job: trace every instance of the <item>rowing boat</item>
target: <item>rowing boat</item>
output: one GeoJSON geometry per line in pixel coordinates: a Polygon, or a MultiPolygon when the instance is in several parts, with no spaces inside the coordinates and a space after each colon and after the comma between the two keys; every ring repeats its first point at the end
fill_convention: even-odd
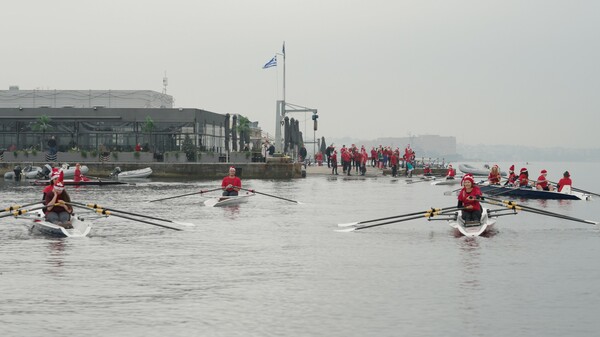
{"type": "MultiPolygon", "coordinates": [[[[473,175],[474,176],[483,176],[487,177],[490,173],[490,169],[487,167],[482,168],[478,168],[468,164],[460,164],[459,166],[459,170],[465,174],[469,173],[473,175]]],[[[507,175],[506,172],[502,171],[501,174],[503,177],[507,175]]]]}
{"type": "Polygon", "coordinates": [[[247,202],[249,197],[254,196],[256,193],[246,193],[246,194],[235,196],[223,196],[209,199],[203,202],[205,206],[214,207],[219,207],[235,205],[247,202]]]}
{"type": "Polygon", "coordinates": [[[144,168],[135,170],[125,171],[121,171],[120,167],[115,167],[115,168],[109,177],[111,178],[118,179],[141,178],[146,178],[152,174],[153,172],[151,168],[149,167],[144,168]]]}
{"type": "Polygon", "coordinates": [[[449,225],[457,230],[461,234],[467,237],[475,237],[479,236],[488,231],[491,230],[496,221],[496,218],[488,216],[487,209],[483,208],[482,213],[480,221],[473,223],[467,223],[463,220],[461,214],[461,210],[455,213],[455,218],[449,221],[449,225]]]}
{"type": "Polygon", "coordinates": [[[461,180],[460,178],[449,179],[445,178],[447,179],[443,179],[431,182],[431,185],[454,185],[459,184],[461,180]]]}
{"type": "MultiPolygon", "coordinates": [[[[117,185],[128,184],[125,182],[110,180],[101,180],[77,181],[77,182],[71,179],[66,179],[63,181],[64,185],[75,186],[94,186],[113,185],[117,185]]],[[[44,186],[49,184],[51,180],[36,180],[30,183],[36,186],[44,186]]]]}
{"type": "Polygon", "coordinates": [[[36,230],[43,234],[56,237],[86,237],[90,232],[92,227],[90,222],[85,220],[82,216],[76,216],[74,213],[71,217],[72,228],[68,229],[45,220],[45,216],[42,210],[36,210],[27,213],[21,217],[32,220],[30,227],[32,230],[36,230]]]}
{"type": "Polygon", "coordinates": [[[512,187],[495,185],[479,185],[482,193],[493,196],[508,196],[514,198],[542,199],[551,200],[591,200],[591,195],[574,191],[573,191],[565,185],[561,192],[555,191],[551,191],[539,190],[531,188],[512,187]]]}

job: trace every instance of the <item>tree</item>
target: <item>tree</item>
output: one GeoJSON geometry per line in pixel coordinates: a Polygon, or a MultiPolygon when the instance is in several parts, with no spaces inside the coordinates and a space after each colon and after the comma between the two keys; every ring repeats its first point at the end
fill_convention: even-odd
{"type": "Polygon", "coordinates": [[[150,116],[146,116],[146,118],[144,123],[142,126],[142,132],[147,133],[148,135],[149,140],[148,142],[150,145],[151,147],[152,143],[152,132],[154,131],[155,127],[154,121],[153,120],[150,116]]]}
{"type": "Polygon", "coordinates": [[[238,122],[236,126],[235,125],[236,130],[240,137],[240,149],[244,149],[244,143],[249,143],[250,139],[250,120],[246,117],[239,115],[238,122]]]}
{"type": "Polygon", "coordinates": [[[191,138],[186,134],[182,147],[182,148],[186,155],[187,160],[191,162],[197,161],[196,160],[196,147],[193,143],[191,138]]]}
{"type": "Polygon", "coordinates": [[[45,138],[45,133],[53,128],[53,126],[49,123],[51,123],[51,119],[50,117],[46,115],[41,115],[32,126],[32,130],[38,132],[42,132],[42,137],[40,141],[40,150],[43,151],[44,149],[43,142],[45,138]]]}

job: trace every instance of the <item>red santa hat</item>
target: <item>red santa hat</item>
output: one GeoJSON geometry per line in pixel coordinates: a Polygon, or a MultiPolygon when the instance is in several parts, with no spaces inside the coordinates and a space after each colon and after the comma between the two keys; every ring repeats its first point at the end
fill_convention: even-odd
{"type": "Polygon", "coordinates": [[[58,178],[54,185],[53,189],[57,192],[59,193],[63,191],[64,189],[64,172],[61,170],[59,174],[58,178]]]}
{"type": "Polygon", "coordinates": [[[521,168],[520,171],[520,173],[528,172],[526,168],[521,168]]]}
{"type": "Polygon", "coordinates": [[[542,169],[540,173],[542,174],[546,174],[547,172],[547,170],[546,169],[542,169]]]}
{"type": "Polygon", "coordinates": [[[509,169],[509,171],[514,172],[515,167],[513,166],[515,165],[511,165],[509,169]]]}
{"type": "Polygon", "coordinates": [[[475,182],[473,176],[469,175],[465,175],[463,178],[463,183],[467,181],[470,181],[474,186],[475,182]]]}

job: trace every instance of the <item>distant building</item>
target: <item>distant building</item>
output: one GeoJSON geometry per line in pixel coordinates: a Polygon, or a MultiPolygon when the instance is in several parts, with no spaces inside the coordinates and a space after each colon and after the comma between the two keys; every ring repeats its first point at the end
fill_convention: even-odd
{"type": "Polygon", "coordinates": [[[18,86],[12,86],[7,90],[0,90],[0,108],[84,108],[102,107],[105,108],[173,108],[173,97],[169,95],[149,90],[20,90],[18,86]]]}
{"type": "MultiPolygon", "coordinates": [[[[173,97],[168,95],[148,90],[21,90],[15,86],[7,90],[0,90],[0,149],[34,149],[43,150],[48,139],[53,135],[57,139],[59,151],[66,151],[70,149],[89,150],[97,150],[103,148],[116,151],[132,151],[137,143],[141,143],[147,150],[159,153],[170,151],[182,151],[185,138],[190,138],[193,145],[203,152],[227,153],[232,147],[232,133],[235,129],[228,114],[223,114],[192,108],[173,108],[173,97]],[[40,119],[43,115],[50,119],[49,126],[40,129],[40,119]]],[[[260,148],[261,131],[256,122],[250,124],[252,147],[260,148]]]]}

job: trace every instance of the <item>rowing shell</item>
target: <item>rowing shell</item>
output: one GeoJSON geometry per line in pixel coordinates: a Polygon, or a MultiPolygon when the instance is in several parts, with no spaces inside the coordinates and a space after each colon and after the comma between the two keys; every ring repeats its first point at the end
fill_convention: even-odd
{"type": "Polygon", "coordinates": [[[479,222],[474,224],[466,224],[462,218],[461,211],[457,211],[455,219],[449,221],[449,225],[457,230],[463,235],[467,237],[475,237],[479,236],[492,228],[495,223],[497,218],[491,217],[488,216],[487,209],[483,208],[481,218],[479,222]]]}
{"type": "Polygon", "coordinates": [[[432,182],[431,185],[455,185],[460,183],[461,179],[456,179],[444,179],[432,182]]]}
{"type": "Polygon", "coordinates": [[[31,229],[34,229],[43,234],[56,237],[86,237],[90,232],[92,227],[90,222],[84,221],[84,217],[72,215],[71,220],[73,228],[67,229],[63,227],[46,221],[45,216],[42,210],[37,210],[29,213],[28,217],[33,220],[31,229]]]}
{"type": "Polygon", "coordinates": [[[225,196],[213,198],[204,201],[205,206],[214,207],[218,207],[229,206],[247,202],[249,197],[254,196],[256,193],[247,193],[247,194],[236,196],[225,196]]]}

